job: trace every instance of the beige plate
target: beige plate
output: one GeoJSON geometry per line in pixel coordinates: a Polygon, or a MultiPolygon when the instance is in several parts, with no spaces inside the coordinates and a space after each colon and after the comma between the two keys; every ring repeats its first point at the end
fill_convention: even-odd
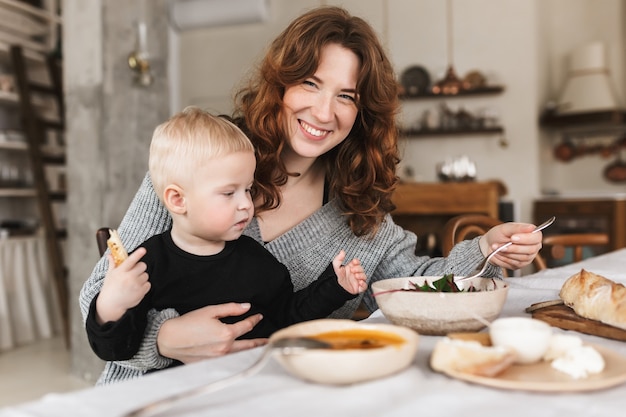
{"type": "Polygon", "coordinates": [[[445,373],[450,376],[462,380],[495,388],[541,392],[568,392],[591,391],[609,388],[626,382],[626,357],[603,347],[592,345],[602,355],[605,361],[605,371],[582,379],[573,379],[568,375],[552,368],[549,362],[542,362],[530,365],[513,365],[502,373],[495,377],[486,377],[451,371],[445,373]]]}

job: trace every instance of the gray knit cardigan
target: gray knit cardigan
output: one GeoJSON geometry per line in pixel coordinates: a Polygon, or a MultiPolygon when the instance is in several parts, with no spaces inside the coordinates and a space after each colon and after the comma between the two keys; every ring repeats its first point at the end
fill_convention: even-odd
{"type": "MultiPolygon", "coordinates": [[[[309,217],[281,236],[267,243],[263,242],[256,219],[246,228],[245,233],[264,245],[278,260],[287,266],[292,278],[295,290],[301,289],[320,276],[341,248],[346,251],[346,259],[359,258],[370,283],[387,278],[426,275],[435,276],[448,273],[463,275],[469,272],[483,257],[478,244],[478,238],[456,245],[447,258],[416,257],[415,252],[417,237],[394,223],[390,215],[386,216],[376,235],[372,237],[356,237],[348,226],[336,202],[332,200],[309,217]]],[[[167,230],[171,225],[171,217],[156,195],[150,177],[146,175],[118,229],[123,242],[129,250],[133,250],[149,237],[167,230]]],[[[171,364],[171,360],[158,354],[156,338],[161,325],[165,320],[179,316],[174,309],[159,311],[151,311],[143,343],[137,355],[131,360],[120,362],[107,362],[97,384],[104,384],[140,376],[153,369],[161,369],[171,364]]],[[[90,303],[100,290],[107,270],[106,258],[102,258],[96,265],[91,275],[83,285],[79,298],[80,309],[84,320],[87,315],[90,303]]],[[[329,316],[336,318],[350,318],[362,299],[371,312],[376,310],[377,306],[370,289],[360,296],[348,302],[329,316]]],[[[500,273],[499,268],[491,267],[487,275],[496,276],[500,273]]]]}

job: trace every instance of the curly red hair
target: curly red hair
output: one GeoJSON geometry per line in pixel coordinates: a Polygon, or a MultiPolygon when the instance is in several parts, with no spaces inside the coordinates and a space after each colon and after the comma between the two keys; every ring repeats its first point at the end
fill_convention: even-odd
{"type": "Polygon", "coordinates": [[[256,74],[237,95],[236,120],[255,145],[257,153],[257,162],[255,196],[257,213],[276,208],[281,202],[280,186],[284,185],[290,175],[280,157],[288,137],[282,114],[283,96],[287,86],[300,84],[315,73],[319,64],[322,49],[329,44],[337,44],[355,53],[361,64],[356,84],[358,113],[355,123],[346,139],[330,151],[320,157],[326,168],[326,178],[331,196],[337,198],[353,232],[359,236],[375,232],[386,214],[395,208],[390,198],[398,182],[396,167],[399,161],[397,144],[398,134],[395,117],[399,107],[398,86],[393,69],[372,27],[362,19],[351,15],[344,9],[337,7],[321,7],[310,11],[297,18],[273,41],[256,74]]]}

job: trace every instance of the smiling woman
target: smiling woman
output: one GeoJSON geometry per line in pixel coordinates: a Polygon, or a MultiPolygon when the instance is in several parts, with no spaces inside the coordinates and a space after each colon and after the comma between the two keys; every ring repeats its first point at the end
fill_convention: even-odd
{"type": "MultiPolygon", "coordinates": [[[[399,161],[396,116],[399,109],[398,85],[393,67],[374,29],[364,20],[338,7],[318,7],[296,18],[276,38],[247,84],[236,95],[235,123],[246,133],[255,147],[257,164],[252,191],[255,214],[243,233],[264,247],[288,269],[295,291],[322,285],[318,277],[337,266],[335,255],[343,248],[348,259],[358,260],[369,283],[399,276],[465,274],[494,246],[513,240],[514,244],[494,260],[499,267],[518,268],[529,263],[539,250],[541,236],[528,233],[534,226],[526,224],[502,224],[489,231],[480,239],[461,243],[451,250],[449,258],[416,257],[415,251],[416,236],[395,224],[389,214],[394,207],[391,197],[398,182],[396,168],[399,161]]],[[[252,347],[261,342],[237,339],[260,322],[257,314],[227,326],[220,319],[243,314],[241,301],[256,303],[243,293],[232,303],[208,306],[181,314],[176,309],[149,310],[142,345],[129,366],[112,362],[101,380],[107,382],[141,375],[146,370],[170,366],[174,359],[187,363],[252,347]]],[[[170,218],[155,193],[150,179],[147,175],[118,230],[130,250],[152,235],[166,231],[170,226],[170,218]]],[[[100,261],[81,291],[81,311],[87,313],[107,271],[106,261],[100,261]]],[[[346,301],[327,317],[350,318],[362,300],[371,312],[378,308],[370,290],[346,301]]],[[[487,271],[486,276],[499,275],[499,268],[494,266],[487,271]]],[[[268,321],[265,317],[258,326],[264,327],[268,321]]],[[[255,280],[264,281],[254,271],[255,280]]]]}

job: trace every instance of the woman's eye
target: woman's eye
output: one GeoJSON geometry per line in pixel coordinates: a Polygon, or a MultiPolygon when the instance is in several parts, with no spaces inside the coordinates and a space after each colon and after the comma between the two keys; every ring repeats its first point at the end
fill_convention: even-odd
{"type": "Polygon", "coordinates": [[[356,98],[354,96],[347,94],[341,94],[340,93],[339,98],[349,101],[354,102],[356,102],[356,98]]]}
{"type": "Polygon", "coordinates": [[[317,87],[317,84],[314,82],[309,80],[305,80],[303,83],[304,85],[312,87],[317,87]]]}

